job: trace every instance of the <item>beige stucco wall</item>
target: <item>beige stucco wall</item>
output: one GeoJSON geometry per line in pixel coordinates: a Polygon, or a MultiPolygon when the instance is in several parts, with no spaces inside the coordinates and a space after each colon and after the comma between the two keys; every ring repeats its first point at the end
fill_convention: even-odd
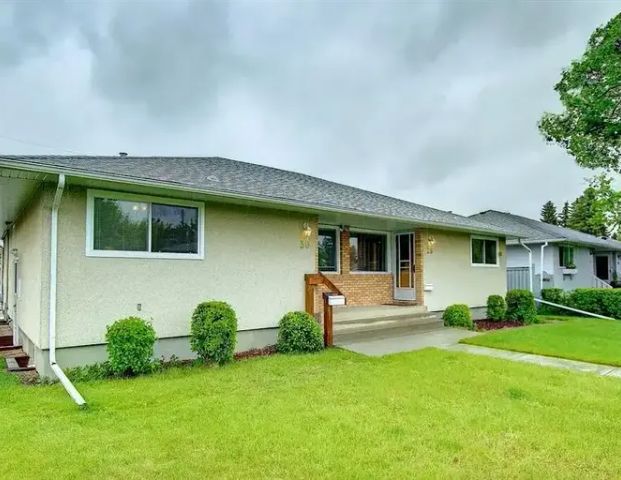
{"type": "Polygon", "coordinates": [[[303,223],[312,220],[306,215],[246,207],[207,203],[205,210],[205,258],[201,260],[185,260],[85,257],[86,190],[70,188],[63,197],[59,218],[58,325],[57,339],[59,347],[103,343],[106,325],[122,317],[136,315],[151,320],[159,337],[188,336],[192,310],[199,302],[211,299],[228,301],[237,312],[239,330],[276,327],[280,318],[289,310],[304,310],[304,274],[314,272],[316,243],[300,248],[300,236],[303,223]],[[137,304],[141,304],[143,310],[137,311],[137,304]]]}
{"type": "Polygon", "coordinates": [[[48,282],[47,278],[48,272],[49,214],[48,196],[46,191],[40,190],[33,198],[10,231],[8,241],[8,280],[7,310],[9,315],[17,324],[19,328],[30,340],[36,346],[41,346],[41,319],[47,306],[48,282]],[[15,278],[15,268],[14,257],[11,253],[14,248],[18,250],[19,261],[17,268],[17,296],[14,292],[15,278]]]}
{"type": "Polygon", "coordinates": [[[489,294],[499,294],[504,295],[506,291],[506,251],[504,240],[499,240],[499,266],[494,267],[472,266],[470,252],[470,235],[466,233],[430,230],[426,234],[433,236],[435,240],[432,253],[426,253],[424,262],[424,275],[425,283],[433,285],[433,291],[425,293],[425,303],[430,311],[444,310],[448,305],[456,303],[464,303],[472,307],[485,306],[489,294]]]}

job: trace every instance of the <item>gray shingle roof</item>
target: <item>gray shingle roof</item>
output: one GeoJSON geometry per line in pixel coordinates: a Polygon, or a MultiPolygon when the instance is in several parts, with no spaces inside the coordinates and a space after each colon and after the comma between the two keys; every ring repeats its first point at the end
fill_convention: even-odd
{"type": "Polygon", "coordinates": [[[549,224],[528,218],[508,213],[491,210],[473,215],[470,218],[516,232],[522,238],[525,243],[534,243],[546,240],[563,241],[574,244],[583,245],[602,250],[617,251],[621,251],[621,242],[610,239],[605,239],[571,229],[549,224]]]}
{"type": "Polygon", "coordinates": [[[114,180],[125,180],[146,181],[216,194],[233,194],[255,199],[283,201],[290,204],[397,219],[425,225],[435,225],[477,232],[486,232],[504,235],[504,230],[467,217],[299,173],[217,157],[144,157],[122,156],[48,156],[0,155],[0,165],[69,174],[76,176],[84,175],[114,180]]]}

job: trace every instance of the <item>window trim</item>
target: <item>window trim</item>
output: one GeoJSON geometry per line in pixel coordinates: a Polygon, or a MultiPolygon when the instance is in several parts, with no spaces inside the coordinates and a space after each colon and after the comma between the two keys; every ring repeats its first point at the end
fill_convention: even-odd
{"type": "Polygon", "coordinates": [[[500,262],[499,239],[496,237],[481,236],[475,235],[471,235],[470,240],[470,263],[472,267],[495,268],[499,268],[500,262]],[[473,239],[484,240],[495,241],[496,245],[496,264],[478,263],[473,263],[473,239]]]}
{"type": "MultiPolygon", "coordinates": [[[[199,202],[147,195],[105,190],[87,189],[87,195],[85,249],[85,256],[90,257],[121,258],[177,259],[190,260],[204,260],[204,231],[205,219],[204,202],[199,202]],[[94,198],[104,198],[114,200],[121,200],[163,204],[163,205],[193,207],[198,209],[197,241],[198,253],[155,252],[145,251],[99,250],[94,249],[94,198]]],[[[148,248],[151,249],[151,214],[149,208],[148,225],[148,248]]]]}
{"type": "MultiPolygon", "coordinates": [[[[386,244],[385,261],[386,269],[381,271],[353,270],[351,270],[351,256],[350,259],[350,266],[349,273],[355,275],[362,275],[377,274],[375,275],[390,274],[391,272],[391,255],[390,236],[389,232],[365,229],[351,228],[349,230],[349,237],[351,236],[351,233],[357,233],[370,234],[381,235],[385,236],[386,240],[385,246],[386,244]]],[[[347,248],[350,249],[350,244],[348,238],[348,243],[347,248]]],[[[350,257],[351,255],[351,249],[350,251],[350,257]]]]}
{"type": "MultiPolygon", "coordinates": [[[[317,256],[317,267],[319,272],[326,274],[340,274],[341,272],[340,246],[341,240],[341,230],[338,226],[319,224],[317,231],[317,240],[319,236],[319,230],[335,230],[336,248],[336,253],[335,251],[336,259],[336,270],[334,271],[328,270],[322,271],[319,265],[319,260],[317,256]]],[[[319,242],[317,242],[317,252],[319,247],[319,242]]]]}

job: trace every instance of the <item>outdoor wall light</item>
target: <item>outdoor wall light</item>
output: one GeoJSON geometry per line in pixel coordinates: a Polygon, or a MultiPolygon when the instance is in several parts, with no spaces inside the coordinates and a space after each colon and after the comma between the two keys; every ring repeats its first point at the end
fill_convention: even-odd
{"type": "Polygon", "coordinates": [[[310,246],[310,240],[312,233],[312,228],[308,222],[305,222],[302,226],[301,236],[300,241],[300,248],[309,248],[310,246]]]}
{"type": "Polygon", "coordinates": [[[427,241],[427,253],[432,255],[436,241],[434,237],[431,235],[429,235],[427,241]]]}

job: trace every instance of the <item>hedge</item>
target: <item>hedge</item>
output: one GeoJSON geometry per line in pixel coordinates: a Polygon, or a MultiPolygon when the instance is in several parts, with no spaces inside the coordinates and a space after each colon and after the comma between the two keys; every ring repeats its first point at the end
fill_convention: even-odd
{"type": "MultiPolygon", "coordinates": [[[[541,299],[543,300],[562,305],[569,305],[569,296],[567,292],[560,288],[545,288],[541,290],[541,299]]],[[[571,315],[570,311],[547,305],[543,304],[539,304],[539,314],[560,315],[571,315]]]]}
{"type": "Polygon", "coordinates": [[[579,288],[569,293],[567,304],[571,307],[593,313],[618,319],[621,319],[621,289],[608,289],[586,288],[579,288]]]}

